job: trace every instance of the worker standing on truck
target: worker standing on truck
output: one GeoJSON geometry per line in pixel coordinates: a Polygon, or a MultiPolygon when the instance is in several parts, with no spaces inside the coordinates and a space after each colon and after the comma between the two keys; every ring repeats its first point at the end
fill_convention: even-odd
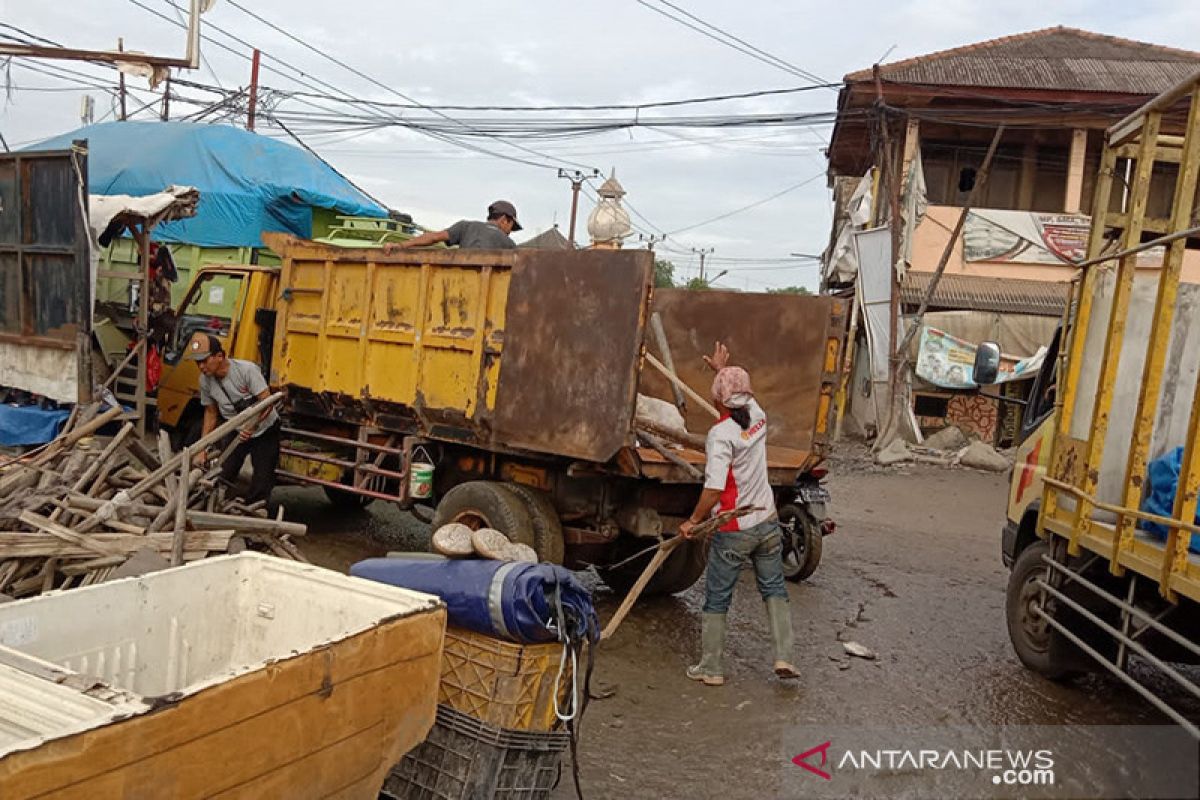
{"type": "Polygon", "coordinates": [[[728,612],[739,573],[746,565],[753,565],[759,590],[765,602],[774,648],[774,671],[780,678],[791,679],[800,677],[791,662],[794,639],[782,562],[782,537],[768,475],[766,445],[767,417],[755,400],[748,373],[742,367],[728,366],[729,352],[719,341],[712,356],[704,359],[716,373],[711,392],[721,417],[709,431],[706,442],[706,461],[703,491],[691,516],[679,527],[680,535],[690,537],[692,529],[715,513],[749,505],[760,509],[730,522],[714,534],[709,548],[701,635],[702,655],[699,663],[686,669],[688,677],[710,686],[722,686],[725,680],[722,662],[728,612]]]}
{"type": "MultiPolygon", "coordinates": [[[[260,369],[252,362],[227,357],[219,340],[210,334],[198,331],[192,336],[187,349],[187,357],[197,362],[200,370],[200,402],[204,409],[202,437],[217,428],[219,416],[229,420],[271,394],[260,369]]],[[[246,499],[247,505],[261,501],[269,502],[279,458],[281,418],[272,405],[237,431],[239,442],[221,466],[221,479],[233,486],[247,456],[251,459],[253,473],[246,499]]],[[[207,454],[196,453],[195,462],[202,465],[207,461],[207,454]]]]}
{"type": "Polygon", "coordinates": [[[514,204],[499,199],[488,207],[487,222],[461,220],[442,231],[429,231],[402,242],[384,244],[385,252],[444,243],[464,249],[511,249],[517,247],[508,234],[522,230],[514,204]]]}

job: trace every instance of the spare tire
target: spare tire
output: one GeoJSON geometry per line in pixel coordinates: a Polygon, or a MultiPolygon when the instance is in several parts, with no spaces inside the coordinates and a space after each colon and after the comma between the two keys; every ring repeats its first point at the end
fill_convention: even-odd
{"type": "Polygon", "coordinates": [[[504,486],[522,499],[531,518],[534,541],[534,548],[540,561],[562,565],[565,553],[565,547],[561,522],[557,511],[550,497],[547,493],[522,484],[508,483],[504,486]]]}
{"type": "Polygon", "coordinates": [[[430,527],[434,530],[453,522],[465,524],[473,530],[491,528],[501,531],[512,541],[534,546],[534,534],[532,522],[523,500],[499,482],[473,481],[457,485],[449,490],[439,501],[430,527]]]}

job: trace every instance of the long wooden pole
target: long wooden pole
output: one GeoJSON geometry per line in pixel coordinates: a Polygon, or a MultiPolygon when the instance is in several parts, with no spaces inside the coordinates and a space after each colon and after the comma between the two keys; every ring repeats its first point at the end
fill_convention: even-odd
{"type": "Polygon", "coordinates": [[[672,383],[681,389],[702,408],[709,412],[715,418],[719,418],[720,414],[714,406],[701,395],[695,391],[677,376],[652,354],[648,352],[644,355],[647,362],[666,377],[672,383]]]}
{"type": "MultiPolygon", "coordinates": [[[[283,398],[283,392],[276,392],[218,426],[191,446],[191,451],[198,452],[231,433],[265,411],[283,398]]],[[[181,451],[140,482],[124,492],[124,502],[133,501],[161,482],[166,477],[178,469],[183,456],[181,451]]],[[[103,507],[94,512],[75,527],[80,532],[87,532],[102,522],[103,507]]]]}

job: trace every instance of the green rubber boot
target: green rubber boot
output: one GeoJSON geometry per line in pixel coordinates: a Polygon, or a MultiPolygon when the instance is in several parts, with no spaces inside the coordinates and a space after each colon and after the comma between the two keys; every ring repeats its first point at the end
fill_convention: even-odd
{"type": "Polygon", "coordinates": [[[795,679],[801,676],[791,662],[794,645],[794,636],[788,599],[779,597],[769,597],[765,602],[774,649],[774,672],[780,679],[795,679]]]}
{"type": "Polygon", "coordinates": [[[725,681],[722,665],[722,657],[727,621],[726,613],[704,613],[702,617],[702,630],[701,634],[702,654],[700,662],[687,668],[687,676],[691,679],[699,681],[708,686],[722,686],[725,681]]]}

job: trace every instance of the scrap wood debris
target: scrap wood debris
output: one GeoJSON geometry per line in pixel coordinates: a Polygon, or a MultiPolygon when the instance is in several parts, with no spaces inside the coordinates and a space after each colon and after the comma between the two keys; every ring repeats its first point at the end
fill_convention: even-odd
{"type": "MultiPolygon", "coordinates": [[[[17,599],[52,590],[88,585],[123,575],[137,563],[143,571],[252,547],[289,559],[305,560],[290,538],[305,535],[306,525],[269,518],[263,503],[244,505],[218,478],[220,459],[203,469],[191,464],[194,447],[173,454],[163,433],[155,450],[134,436],[134,423],[126,422],[112,438],[95,435],[105,424],[118,424],[122,411],[117,407],[102,413],[97,403],[73,415],[60,435],[46,446],[0,463],[0,593],[17,599]]],[[[216,442],[272,402],[266,399],[197,443],[216,442]]]]}

